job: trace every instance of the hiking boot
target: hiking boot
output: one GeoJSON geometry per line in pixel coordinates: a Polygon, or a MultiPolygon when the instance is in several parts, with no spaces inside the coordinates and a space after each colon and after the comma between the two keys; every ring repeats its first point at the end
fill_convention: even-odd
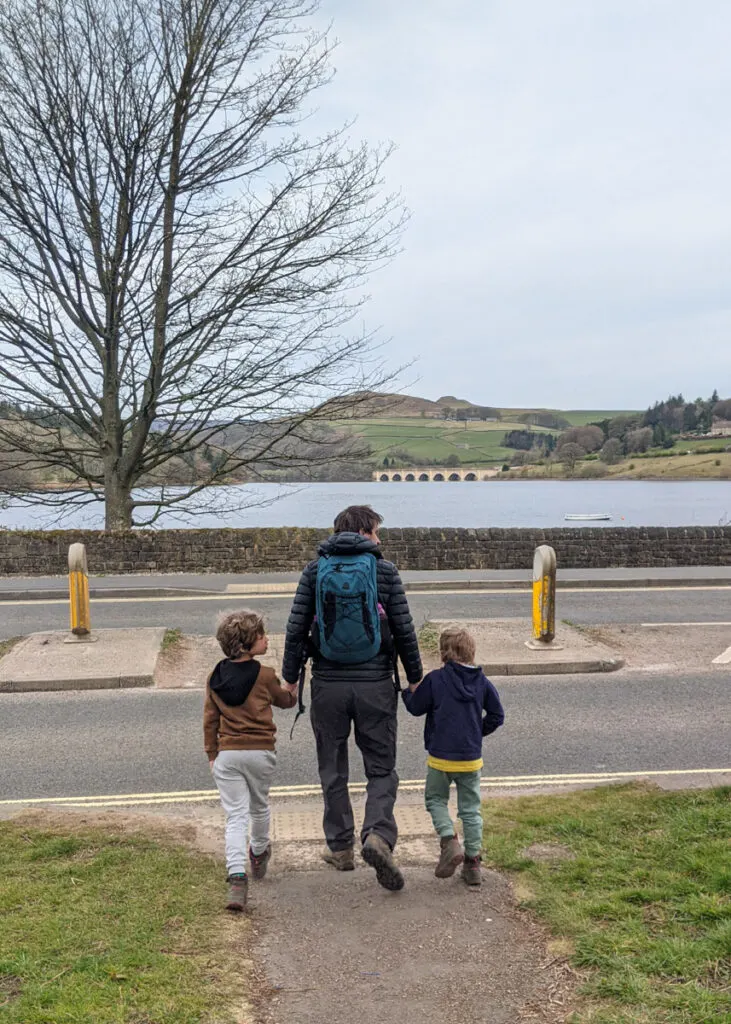
{"type": "Polygon", "coordinates": [[[460,843],[457,837],[453,835],[441,838],[441,852],[439,860],[435,869],[435,875],[439,878],[448,878],[453,876],[457,868],[465,859],[460,843]]]}
{"type": "Polygon", "coordinates": [[[333,851],[326,847],[322,854],[322,859],[327,863],[334,867],[339,871],[351,871],[355,869],[354,848],[350,847],[340,851],[333,851]]]}
{"type": "Polygon", "coordinates": [[[255,880],[260,880],[264,878],[267,872],[268,863],[271,857],[271,846],[268,846],[262,854],[256,855],[249,848],[249,857],[251,869],[251,877],[255,880]]]}
{"type": "Polygon", "coordinates": [[[482,885],[481,864],[481,856],[472,857],[465,856],[461,874],[462,879],[469,887],[478,887],[482,885]]]}
{"type": "Polygon", "coordinates": [[[404,886],[404,877],[394,862],[392,851],[386,842],[376,832],[370,832],[362,846],[362,856],[366,863],[375,869],[378,883],[383,887],[391,891],[401,890],[404,886]]]}
{"type": "Polygon", "coordinates": [[[246,907],[247,900],[248,880],[246,874],[235,874],[228,877],[228,891],[226,905],[227,910],[235,912],[243,912],[246,907]]]}

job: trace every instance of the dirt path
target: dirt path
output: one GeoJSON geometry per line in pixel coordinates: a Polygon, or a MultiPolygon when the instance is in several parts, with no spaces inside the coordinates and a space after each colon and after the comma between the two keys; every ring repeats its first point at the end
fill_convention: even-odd
{"type": "Polygon", "coordinates": [[[552,964],[539,931],[515,907],[508,882],[495,872],[486,872],[482,890],[469,891],[458,878],[442,881],[435,879],[425,843],[421,845],[416,864],[405,867],[408,882],[402,893],[391,894],[377,886],[372,871],[360,864],[354,873],[340,874],[330,869],[274,871],[269,879],[252,887],[253,957],[261,963],[274,991],[268,1019],[273,1024],[443,1024],[446,1020],[464,1024],[517,1024],[530,1021],[556,1022],[565,1019],[564,986],[560,964],[552,964]]]}

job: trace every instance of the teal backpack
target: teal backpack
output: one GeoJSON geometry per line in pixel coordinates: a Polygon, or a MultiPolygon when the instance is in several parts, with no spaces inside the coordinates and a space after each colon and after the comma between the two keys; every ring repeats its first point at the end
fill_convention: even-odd
{"type": "Polygon", "coordinates": [[[343,555],[320,556],[318,563],[316,590],[316,611],[320,653],[329,661],[346,664],[357,664],[371,660],[379,653],[381,646],[381,631],[378,600],[376,559],[371,553],[343,555]]]}

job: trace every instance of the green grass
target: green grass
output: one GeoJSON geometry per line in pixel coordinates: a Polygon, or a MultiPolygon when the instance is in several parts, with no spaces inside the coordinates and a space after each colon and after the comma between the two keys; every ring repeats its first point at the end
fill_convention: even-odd
{"type": "Polygon", "coordinates": [[[21,636],[17,636],[3,640],[0,640],[0,659],[6,654],[18,643],[24,638],[21,636]]]}
{"type": "Polygon", "coordinates": [[[165,630],[161,646],[161,651],[166,652],[178,647],[182,641],[183,637],[182,631],[177,628],[169,628],[165,630]]]}
{"type": "Polygon", "coordinates": [[[731,437],[721,439],[705,439],[701,438],[695,439],[680,439],[675,442],[672,448],[664,450],[674,452],[692,452],[696,453],[711,452],[722,452],[731,447],[731,437]]]}
{"type": "Polygon", "coordinates": [[[418,643],[423,653],[430,655],[436,655],[439,651],[439,644],[440,630],[432,621],[425,621],[420,628],[418,632],[418,643]]]}
{"type": "Polygon", "coordinates": [[[622,416],[636,415],[638,411],[622,410],[593,410],[589,411],[585,410],[571,410],[567,411],[559,411],[558,414],[570,422],[572,426],[582,426],[591,423],[622,416]]]}
{"type": "MultiPolygon", "coordinates": [[[[426,464],[455,454],[464,465],[491,465],[506,461],[514,454],[513,450],[503,447],[500,443],[506,431],[513,429],[526,429],[523,425],[510,421],[489,423],[471,422],[466,424],[427,418],[393,418],[389,419],[369,419],[350,422],[347,427],[366,440],[373,450],[373,461],[376,466],[380,466],[385,456],[392,457],[395,450],[407,452],[413,459],[426,464]]],[[[530,428],[540,432],[542,428],[530,428]]]]}
{"type": "MultiPolygon", "coordinates": [[[[538,432],[545,432],[546,428],[525,425],[518,420],[523,415],[540,410],[520,409],[503,409],[503,420],[496,422],[471,422],[467,424],[426,417],[376,417],[334,424],[339,429],[348,429],[364,439],[371,447],[373,452],[372,461],[376,467],[382,464],[383,459],[399,452],[408,453],[414,463],[426,464],[443,460],[450,455],[456,455],[463,465],[493,465],[510,461],[515,450],[503,447],[501,441],[507,431],[515,429],[528,429],[538,432]]],[[[609,411],[556,411],[573,425],[580,425],[621,414],[609,411]]]]}
{"type": "Polygon", "coordinates": [[[731,788],[670,793],[638,786],[599,788],[562,797],[540,796],[488,803],[485,829],[487,857],[496,867],[520,873],[516,888],[524,903],[545,920],[554,934],[570,941],[570,962],[585,973],[580,1008],[570,1020],[582,1024],[724,1024],[731,1021],[731,788]],[[560,844],[574,853],[574,860],[539,862],[526,858],[523,851],[534,842],[560,844]]]}
{"type": "MultiPolygon", "coordinates": [[[[17,822],[1,822],[0,833],[0,1020],[5,1024],[208,1024],[234,1021],[232,993],[245,987],[246,974],[235,966],[222,938],[228,925],[221,911],[221,869],[210,859],[143,835],[71,825],[45,828],[29,827],[17,822]]],[[[236,923],[246,933],[247,922],[236,923]]]]}

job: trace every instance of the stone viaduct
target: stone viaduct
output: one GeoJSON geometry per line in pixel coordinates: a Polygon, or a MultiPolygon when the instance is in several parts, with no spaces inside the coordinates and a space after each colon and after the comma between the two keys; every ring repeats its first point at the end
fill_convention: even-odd
{"type": "Polygon", "coordinates": [[[382,482],[443,482],[480,481],[489,479],[499,475],[500,469],[493,467],[440,467],[400,468],[384,467],[373,473],[373,479],[382,482]]]}

